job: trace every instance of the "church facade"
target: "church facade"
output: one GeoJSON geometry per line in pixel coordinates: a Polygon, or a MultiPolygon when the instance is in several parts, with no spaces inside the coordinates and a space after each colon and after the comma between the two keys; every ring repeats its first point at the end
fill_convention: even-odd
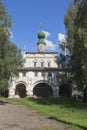
{"type": "Polygon", "coordinates": [[[45,35],[42,30],[38,33],[38,39],[39,39],[37,43],[38,51],[36,52],[25,52],[24,57],[24,64],[22,68],[18,69],[19,74],[18,77],[15,77],[13,78],[11,83],[10,84],[9,93],[9,97],[24,97],[28,96],[45,97],[51,96],[55,97],[59,97],[59,83],[58,78],[59,74],[58,67],[58,53],[56,52],[45,52],[45,50],[46,44],[44,40],[45,36],[45,35]]]}

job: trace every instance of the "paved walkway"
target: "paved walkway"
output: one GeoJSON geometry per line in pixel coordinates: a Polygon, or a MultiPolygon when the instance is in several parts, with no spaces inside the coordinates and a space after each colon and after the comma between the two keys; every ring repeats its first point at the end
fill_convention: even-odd
{"type": "Polygon", "coordinates": [[[65,125],[50,118],[46,116],[43,116],[39,114],[35,111],[30,109],[23,105],[17,104],[8,104],[8,103],[4,105],[0,105],[0,130],[65,130],[65,125]]]}

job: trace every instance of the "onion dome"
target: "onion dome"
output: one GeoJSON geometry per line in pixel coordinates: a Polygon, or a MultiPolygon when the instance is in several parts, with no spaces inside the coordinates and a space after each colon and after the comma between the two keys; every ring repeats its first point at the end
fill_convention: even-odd
{"type": "Polygon", "coordinates": [[[43,31],[41,31],[38,33],[38,37],[40,40],[40,38],[44,39],[45,37],[45,35],[43,31]]]}
{"type": "Polygon", "coordinates": [[[37,46],[38,44],[42,44],[46,45],[45,40],[44,42],[45,35],[43,31],[41,30],[38,34],[39,42],[38,40],[37,46]]]}

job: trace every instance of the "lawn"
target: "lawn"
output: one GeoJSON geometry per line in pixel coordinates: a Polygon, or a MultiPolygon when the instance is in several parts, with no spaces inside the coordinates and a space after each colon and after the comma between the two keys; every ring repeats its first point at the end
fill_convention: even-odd
{"type": "Polygon", "coordinates": [[[82,129],[87,130],[87,104],[85,103],[79,102],[72,99],[64,98],[26,98],[22,99],[12,99],[12,100],[20,102],[32,108],[33,109],[37,110],[40,113],[45,114],[49,116],[49,118],[55,119],[62,122],[70,124],[73,124],[77,126],[80,126],[82,129]]]}

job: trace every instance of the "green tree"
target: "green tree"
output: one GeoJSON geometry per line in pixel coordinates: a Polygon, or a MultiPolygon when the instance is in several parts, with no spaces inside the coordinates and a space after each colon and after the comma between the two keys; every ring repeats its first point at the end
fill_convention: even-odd
{"type": "Polygon", "coordinates": [[[8,85],[9,81],[13,75],[17,74],[17,68],[21,65],[22,61],[22,57],[20,49],[18,49],[18,47],[10,41],[10,34],[11,36],[10,28],[12,23],[11,20],[6,11],[6,7],[3,4],[1,0],[0,1],[0,90],[8,88],[8,85]]]}
{"type": "Polygon", "coordinates": [[[61,54],[60,55],[60,63],[62,63],[62,67],[67,68],[71,68],[72,66],[71,62],[70,61],[71,59],[70,58],[72,54],[73,49],[74,37],[74,21],[76,13],[76,9],[74,3],[70,3],[70,4],[64,17],[64,22],[66,30],[66,42],[62,42],[60,45],[60,49],[61,49],[63,53],[61,54]],[[66,49],[68,53],[65,55],[65,51],[66,49]]]}
{"type": "Polygon", "coordinates": [[[76,85],[78,90],[85,91],[83,90],[87,88],[87,0],[74,0],[74,2],[70,4],[68,9],[65,15],[64,20],[65,25],[67,33],[66,44],[65,48],[66,47],[69,53],[68,54],[69,59],[68,66],[71,70],[71,77],[73,78],[71,78],[76,85]]]}
{"type": "MultiPolygon", "coordinates": [[[[73,71],[75,71],[76,81],[77,84],[79,89],[81,89],[84,93],[85,91],[83,90],[87,90],[87,1],[85,0],[81,0],[79,1],[81,2],[77,1],[78,5],[78,8],[74,22],[75,28],[74,26],[75,31],[74,36],[75,44],[73,48],[73,57],[75,56],[77,60],[76,61],[73,67],[73,71]],[[78,64],[79,62],[79,66],[78,64]]],[[[87,102],[87,95],[85,95],[86,100],[87,102]]]]}
{"type": "Polygon", "coordinates": [[[74,3],[70,3],[70,4],[64,17],[64,22],[66,30],[66,38],[64,43],[63,41],[60,45],[60,49],[63,50],[60,52],[62,52],[59,56],[59,63],[61,64],[62,68],[64,68],[66,72],[67,70],[68,76],[67,75],[63,75],[65,76],[65,82],[67,78],[67,83],[71,85],[72,84],[72,80],[73,76],[72,78],[73,75],[71,70],[72,70],[71,56],[72,54],[73,49],[74,35],[74,20],[76,13],[76,11],[74,3]],[[66,52],[67,50],[67,54],[66,52]]]}

